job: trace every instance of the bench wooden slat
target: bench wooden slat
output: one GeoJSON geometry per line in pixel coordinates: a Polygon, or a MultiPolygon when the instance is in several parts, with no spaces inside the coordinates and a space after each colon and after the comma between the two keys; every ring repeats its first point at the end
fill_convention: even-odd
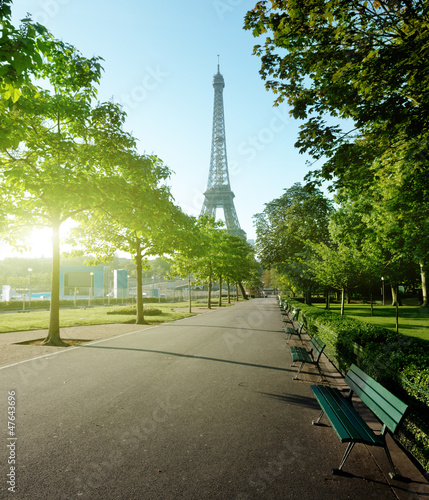
{"type": "Polygon", "coordinates": [[[345,381],[353,391],[387,427],[393,434],[402,419],[407,406],[406,404],[356,366],[353,364],[346,376],[345,381]]]}
{"type": "Polygon", "coordinates": [[[285,333],[290,335],[288,336],[290,337],[287,338],[288,344],[290,340],[292,336],[293,335],[297,335],[302,342],[301,336],[303,327],[304,327],[304,323],[301,321],[299,322],[298,322],[296,330],[293,326],[291,327],[285,327],[285,333]]]}
{"type": "Polygon", "coordinates": [[[304,347],[296,346],[290,347],[293,363],[300,360],[301,364],[295,377],[292,378],[297,379],[300,373],[302,368],[305,363],[309,363],[318,365],[321,355],[325,347],[325,345],[315,334],[310,341],[310,352],[304,347]]]}
{"type": "Polygon", "coordinates": [[[384,447],[392,471],[389,475],[393,478],[399,477],[395,470],[385,439],[388,428],[393,434],[404,416],[407,405],[355,365],[352,365],[346,375],[345,380],[350,388],[349,397],[344,397],[338,389],[321,385],[313,385],[311,388],[322,410],[317,420],[312,422],[317,425],[325,413],[341,442],[349,442],[348,446],[338,469],[334,469],[334,473],[339,473],[347,459],[355,443],[363,443],[369,445],[384,447]],[[381,422],[383,426],[380,435],[374,432],[352,406],[351,397],[354,392],[381,422]]]}
{"type": "Polygon", "coordinates": [[[337,389],[326,386],[319,385],[319,386],[314,385],[310,387],[319,403],[324,410],[327,417],[338,436],[341,442],[348,442],[353,441],[376,446],[384,446],[384,441],[380,436],[375,434],[362,418],[359,414],[357,414],[351,404],[337,389]]]}
{"type": "Polygon", "coordinates": [[[303,361],[311,363],[313,363],[313,358],[309,352],[307,351],[305,347],[297,346],[291,346],[290,348],[291,350],[292,358],[294,362],[299,361],[303,361]]]}

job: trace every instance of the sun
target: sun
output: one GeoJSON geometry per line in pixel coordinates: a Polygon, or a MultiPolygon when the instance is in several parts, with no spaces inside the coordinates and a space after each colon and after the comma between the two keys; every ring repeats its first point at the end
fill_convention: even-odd
{"type": "MultiPolygon", "coordinates": [[[[47,228],[33,228],[28,234],[26,241],[26,249],[21,251],[13,246],[8,244],[0,238],[0,260],[7,258],[52,258],[52,229],[45,227],[47,228]]],[[[72,227],[73,227],[77,224],[73,220],[68,220],[61,225],[60,232],[60,245],[61,252],[70,248],[62,242],[68,235],[72,227]]]]}
{"type": "Polygon", "coordinates": [[[25,242],[26,249],[21,250],[5,242],[0,240],[0,259],[9,258],[52,258],[52,231],[48,228],[35,229],[31,230],[31,232],[25,242]]]}

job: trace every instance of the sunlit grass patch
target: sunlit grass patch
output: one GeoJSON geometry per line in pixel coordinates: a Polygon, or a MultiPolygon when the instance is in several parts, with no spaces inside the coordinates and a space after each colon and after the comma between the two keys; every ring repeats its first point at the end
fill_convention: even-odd
{"type": "MultiPolygon", "coordinates": [[[[118,309],[115,305],[110,307],[100,307],[76,309],[60,309],[60,328],[68,327],[97,325],[117,323],[124,324],[131,324],[135,322],[135,315],[128,312],[119,313],[112,315],[112,311],[118,309]]],[[[49,311],[36,311],[34,312],[3,314],[0,317],[0,333],[46,329],[49,327],[49,311]]],[[[156,308],[159,312],[147,317],[147,323],[156,324],[176,320],[194,315],[187,312],[179,311],[174,311],[173,308],[181,307],[185,307],[187,303],[177,303],[180,305],[174,304],[162,304],[156,308]]]]}
{"type": "MultiPolygon", "coordinates": [[[[394,331],[396,330],[396,307],[388,305],[383,306],[378,304],[373,306],[373,316],[371,316],[371,306],[368,304],[357,304],[354,303],[345,305],[345,315],[394,331]]],[[[429,309],[416,306],[399,306],[399,333],[429,341],[429,309]]],[[[340,313],[340,304],[331,304],[331,311],[340,313]]],[[[325,304],[313,304],[316,306],[323,309],[325,304]]]]}

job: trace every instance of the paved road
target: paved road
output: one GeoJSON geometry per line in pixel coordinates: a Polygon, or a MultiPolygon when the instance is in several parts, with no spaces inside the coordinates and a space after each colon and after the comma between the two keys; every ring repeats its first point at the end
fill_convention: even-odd
{"type": "Polygon", "coordinates": [[[319,412],[308,383],[292,380],[293,373],[276,300],[256,299],[233,307],[139,331],[80,347],[1,370],[0,412],[2,441],[0,498],[33,500],[42,499],[279,499],[387,499],[396,498],[366,448],[357,446],[350,459],[353,477],[331,476],[331,466],[337,466],[344,450],[330,427],[314,427],[309,423],[319,412]],[[8,391],[16,391],[16,494],[7,493],[8,457],[15,454],[7,445],[7,400],[8,391]]]}

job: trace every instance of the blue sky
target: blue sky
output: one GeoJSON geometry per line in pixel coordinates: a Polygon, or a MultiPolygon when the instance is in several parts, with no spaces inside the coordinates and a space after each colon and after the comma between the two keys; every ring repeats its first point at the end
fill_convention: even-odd
{"type": "Polygon", "coordinates": [[[260,60],[252,54],[254,44],[259,42],[243,26],[245,13],[255,5],[256,0],[191,0],[173,1],[121,0],[16,0],[12,6],[15,23],[29,12],[34,19],[49,28],[55,37],[74,45],[87,57],[97,55],[104,59],[104,71],[99,88],[100,101],[112,99],[122,104],[128,113],[126,127],[139,141],[139,151],[158,155],[174,172],[169,182],[177,204],[188,214],[199,215],[209,171],[214,92],[212,79],[217,70],[217,55],[220,54],[220,70],[225,80],[224,99],[226,138],[231,187],[235,194],[235,206],[241,226],[250,238],[255,239],[253,216],[264,209],[264,204],[279,196],[295,182],[301,182],[308,169],[305,163],[308,158],[298,153],[293,146],[297,136],[299,123],[289,117],[287,104],[273,108],[274,96],[266,90],[259,74],[260,60]]]}

